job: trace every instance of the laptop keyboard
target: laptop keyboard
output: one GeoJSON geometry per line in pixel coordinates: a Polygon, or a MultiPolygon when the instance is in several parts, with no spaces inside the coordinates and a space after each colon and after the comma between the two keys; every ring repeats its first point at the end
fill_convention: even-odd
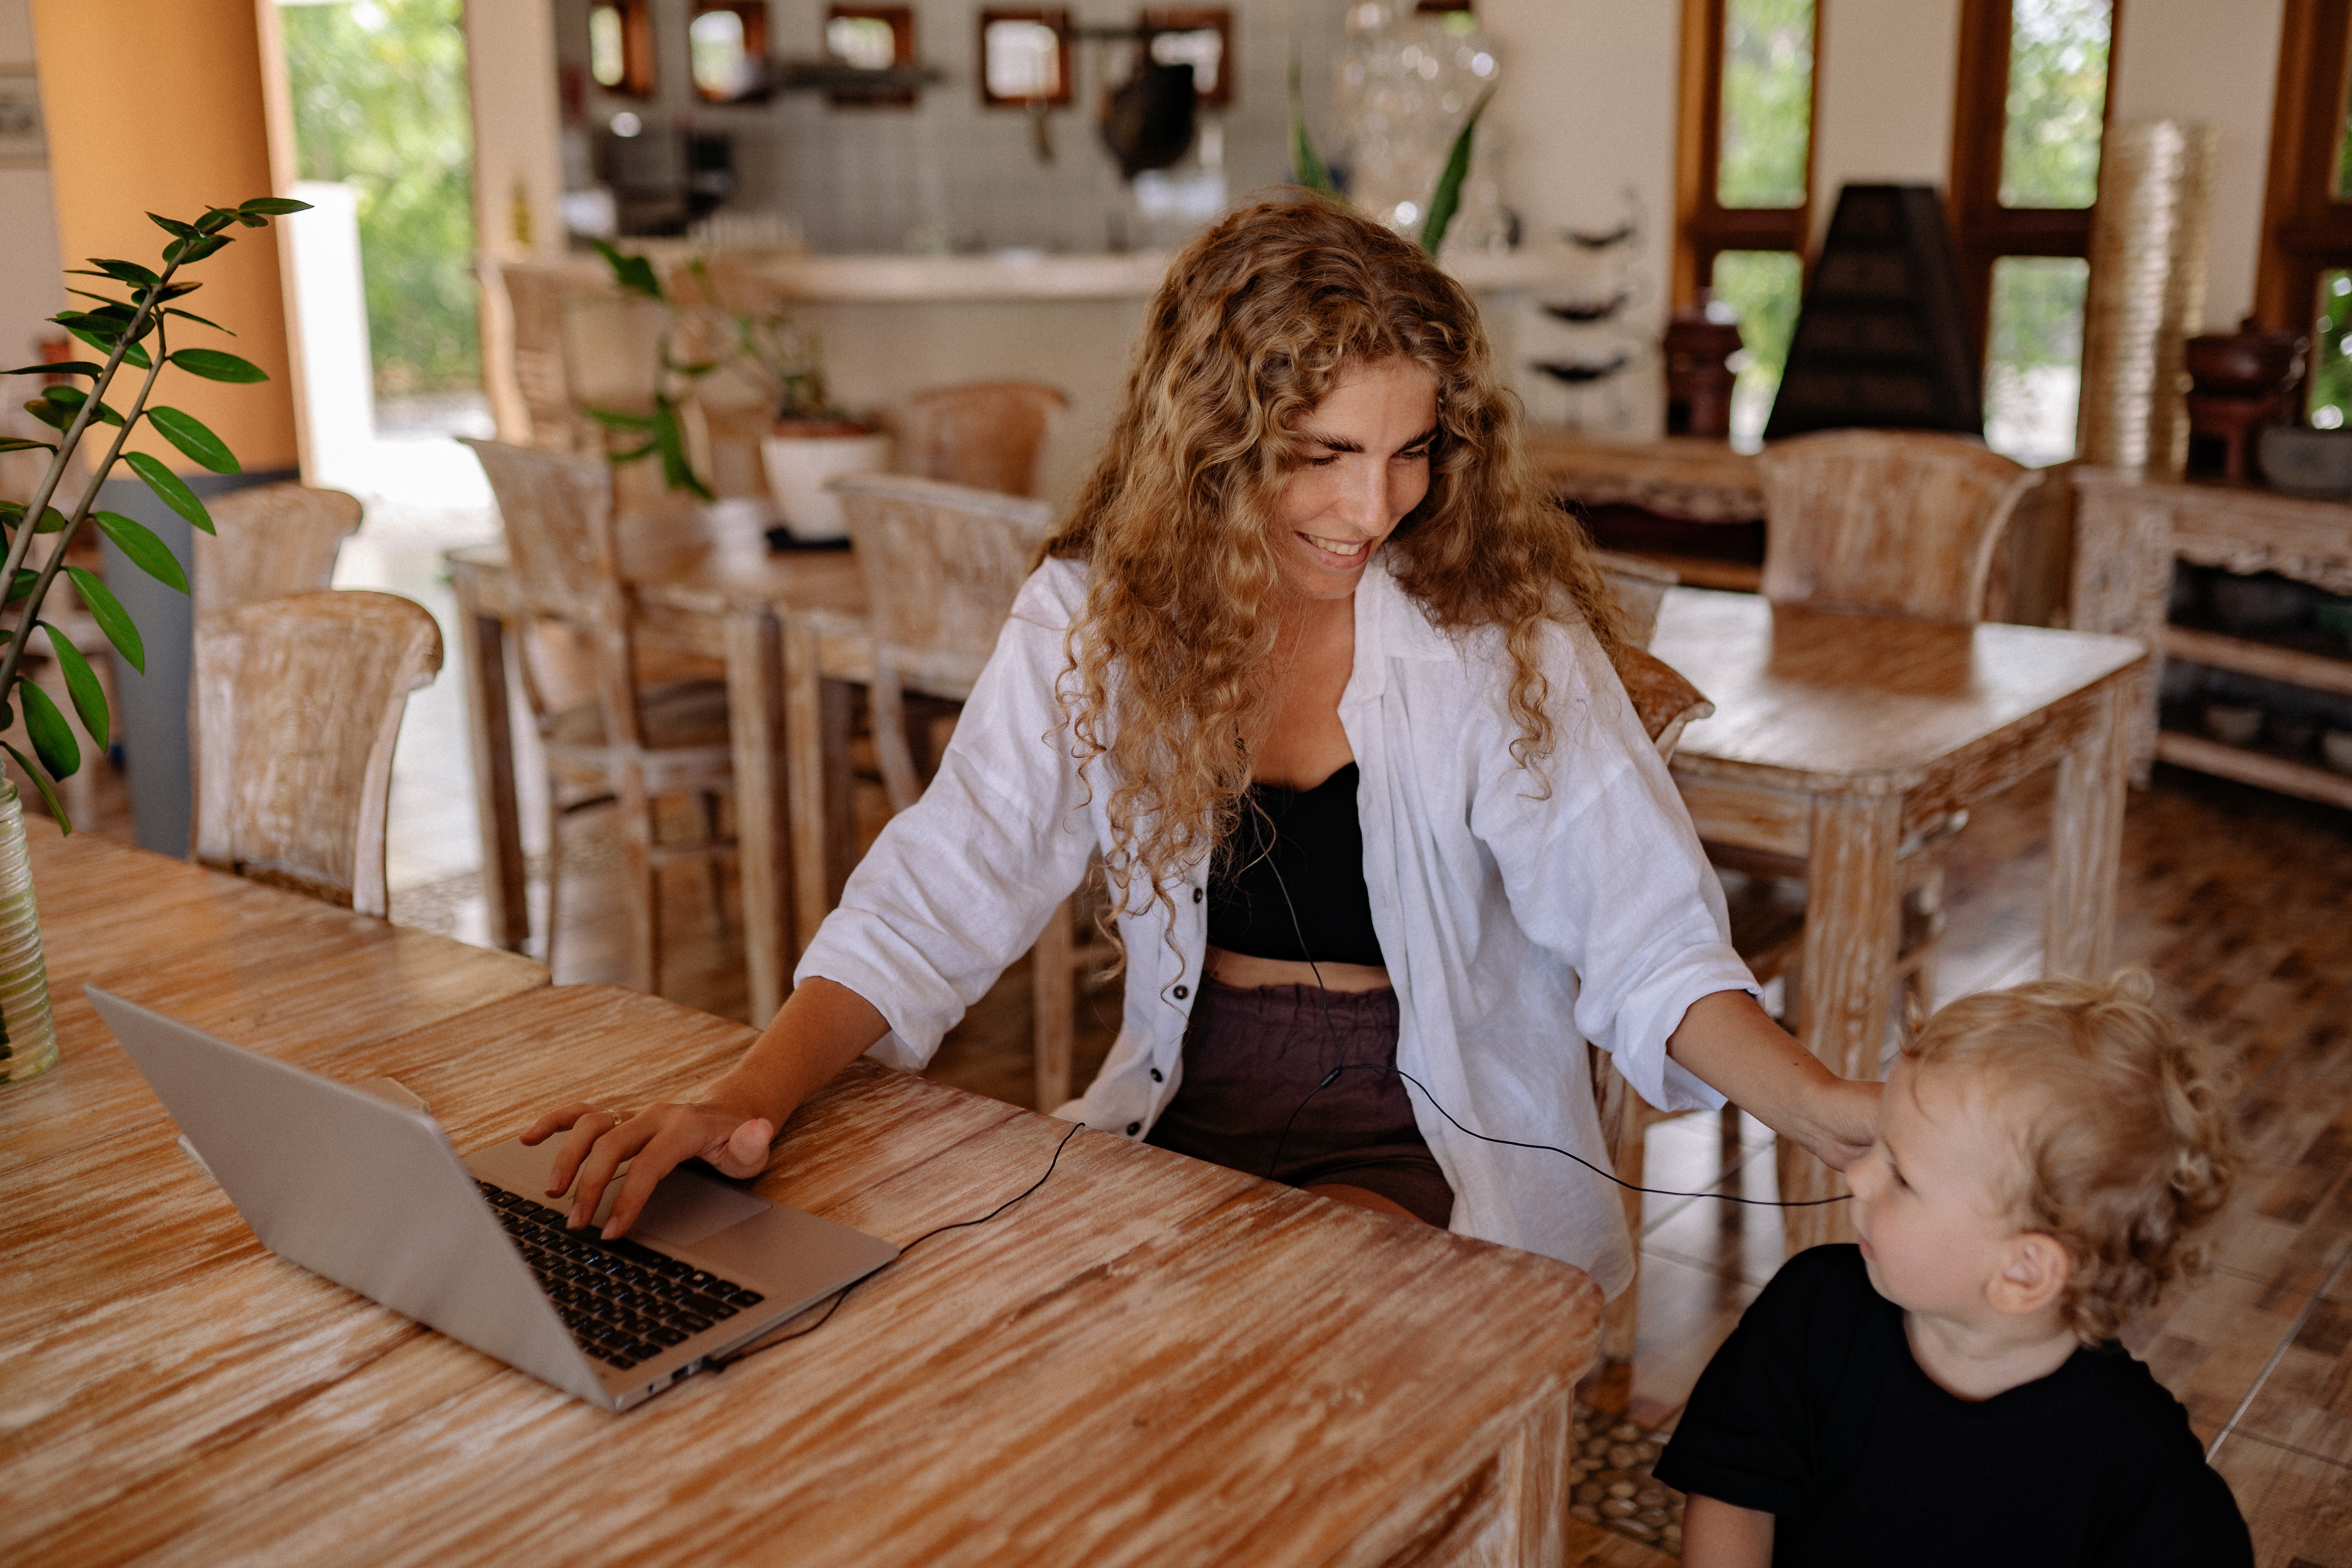
{"type": "Polygon", "coordinates": [[[478,1184],[583,1350],[592,1357],[627,1370],[764,1299],[761,1294],[626,1239],[605,1242],[593,1229],[567,1230],[564,1213],[478,1180],[478,1184]]]}

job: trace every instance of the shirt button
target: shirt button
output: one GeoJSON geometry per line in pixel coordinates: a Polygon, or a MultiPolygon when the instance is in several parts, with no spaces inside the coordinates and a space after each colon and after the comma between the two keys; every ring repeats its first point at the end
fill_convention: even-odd
{"type": "Polygon", "coordinates": [[[1131,1137],[1137,1135],[1141,1130],[1141,1123],[1138,1121],[1129,1123],[1126,1129],[1126,1134],[1131,1137]]]}
{"type": "Polygon", "coordinates": [[[1202,902],[1205,895],[1202,889],[1196,887],[1192,891],[1192,900],[1196,903],[1202,902]]]}
{"type": "Polygon", "coordinates": [[[1161,1070],[1155,1068],[1150,1070],[1150,1077],[1154,1083],[1164,1081],[1161,1070]]]}
{"type": "Polygon", "coordinates": [[[1180,1000],[1187,998],[1189,994],[1188,987],[1180,984],[1173,988],[1173,995],[1180,1000]]]}

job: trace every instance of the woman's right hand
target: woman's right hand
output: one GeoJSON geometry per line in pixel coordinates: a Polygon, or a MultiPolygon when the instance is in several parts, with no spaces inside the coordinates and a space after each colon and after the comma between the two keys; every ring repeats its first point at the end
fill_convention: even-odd
{"type": "Polygon", "coordinates": [[[551,1199],[574,1193],[567,1221],[575,1229],[592,1219],[616,1170],[625,1161],[630,1163],[601,1234],[607,1240],[622,1237],[634,1225],[661,1178],[688,1159],[700,1158],[728,1176],[740,1179],[758,1175],[765,1167],[777,1126],[771,1121],[720,1103],[667,1103],[650,1106],[625,1118],[587,1103],[574,1104],[543,1117],[520,1135],[523,1144],[535,1145],[559,1131],[570,1130],[551,1169],[547,1196],[551,1199]]]}

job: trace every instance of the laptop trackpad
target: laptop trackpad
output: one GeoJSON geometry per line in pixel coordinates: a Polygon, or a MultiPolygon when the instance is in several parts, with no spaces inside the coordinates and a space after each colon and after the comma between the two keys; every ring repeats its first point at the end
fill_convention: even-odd
{"type": "Polygon", "coordinates": [[[680,1247],[689,1246],[746,1218],[771,1211],[772,1204],[681,1169],[664,1177],[631,1230],[635,1237],[680,1247]]]}

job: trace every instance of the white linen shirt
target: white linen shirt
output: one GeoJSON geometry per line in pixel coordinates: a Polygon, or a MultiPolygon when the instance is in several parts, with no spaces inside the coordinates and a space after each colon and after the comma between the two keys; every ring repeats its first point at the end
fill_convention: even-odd
{"type": "MultiPolygon", "coordinates": [[[[1543,764],[1548,791],[1509,752],[1519,729],[1507,710],[1510,658],[1496,629],[1451,636],[1435,626],[1375,556],[1354,595],[1355,662],[1338,712],[1360,772],[1358,800],[1373,922],[1401,1008],[1396,1065],[1427,1088],[1410,1096],[1418,1126],[1455,1195],[1451,1229],[1575,1263],[1614,1296],[1632,1279],[1633,1257],[1616,1189],[1555,1152],[1500,1147],[1470,1134],[1560,1146],[1607,1170],[1584,1045],[1599,1044],[1646,1100],[1667,1109],[1715,1108],[1722,1099],[1665,1055],[1665,1042],[1693,1002],[1713,992],[1756,987],[1729,944],[1723,899],[1678,795],[1596,640],[1580,626],[1549,628],[1541,654],[1557,742],[1543,764]]],[[[929,789],[887,826],[797,967],[795,982],[823,975],[864,995],[891,1026],[870,1055],[916,1070],[1083,879],[1090,849],[1110,842],[1099,768],[1076,764],[1068,720],[1055,695],[1069,626],[1084,606],[1087,566],[1051,559],[1026,581],[929,789]]],[[[1118,920],[1128,956],[1122,1028],[1096,1080],[1059,1115],[1139,1140],[1178,1089],[1188,1011],[1202,980],[1205,863],[1166,883],[1174,914],[1139,889],[1118,920]]]]}

